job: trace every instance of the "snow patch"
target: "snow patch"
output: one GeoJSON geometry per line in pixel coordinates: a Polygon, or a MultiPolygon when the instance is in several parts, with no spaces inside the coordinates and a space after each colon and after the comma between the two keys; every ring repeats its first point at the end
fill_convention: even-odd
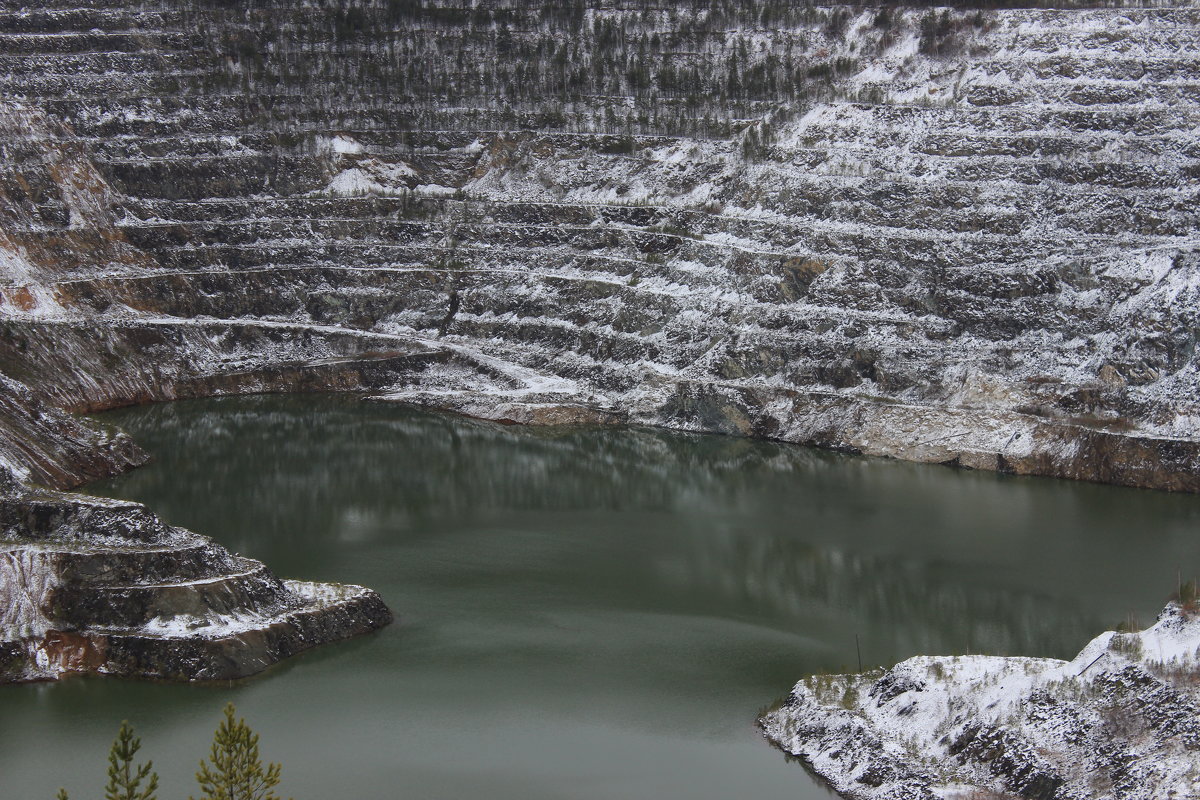
{"type": "Polygon", "coordinates": [[[333,152],[344,155],[357,155],[362,153],[364,149],[363,145],[350,137],[340,135],[333,137],[330,141],[330,147],[333,152]]]}
{"type": "Polygon", "coordinates": [[[385,162],[372,159],[364,159],[355,166],[341,171],[319,194],[350,197],[370,195],[397,196],[409,193],[408,180],[417,177],[417,172],[404,162],[385,162]]]}

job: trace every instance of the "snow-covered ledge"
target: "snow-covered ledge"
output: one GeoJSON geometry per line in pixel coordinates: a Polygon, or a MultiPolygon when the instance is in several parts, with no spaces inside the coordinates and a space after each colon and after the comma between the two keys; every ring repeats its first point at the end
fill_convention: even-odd
{"type": "Polygon", "coordinates": [[[805,762],[843,796],[855,800],[963,800],[1015,798],[1038,800],[1164,800],[1200,797],[1200,609],[1171,602],[1152,627],[1137,633],[1106,632],[1090,642],[1074,660],[979,656],[910,658],[885,672],[809,677],[798,683],[782,705],[759,720],[768,739],[805,762]]]}

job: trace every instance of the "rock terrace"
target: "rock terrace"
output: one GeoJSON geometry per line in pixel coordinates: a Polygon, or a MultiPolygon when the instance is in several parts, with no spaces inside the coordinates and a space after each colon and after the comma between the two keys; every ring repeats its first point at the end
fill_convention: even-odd
{"type": "MultiPolygon", "coordinates": [[[[1185,491],[1200,490],[1197,391],[1197,200],[1200,10],[1191,7],[942,11],[717,3],[524,4],[350,0],[331,6],[259,0],[243,4],[47,0],[0,6],[0,374],[0,462],[17,480],[61,489],[136,464],[143,457],[129,441],[61,413],[199,395],[271,391],[353,391],[505,421],[551,424],[633,422],[791,441],[902,459],[1185,491]]],[[[306,593],[231,561],[220,585],[268,618],[306,593]]],[[[142,632],[166,589],[114,583],[110,621],[142,632]]],[[[22,544],[12,564],[55,558],[22,544]]]]}

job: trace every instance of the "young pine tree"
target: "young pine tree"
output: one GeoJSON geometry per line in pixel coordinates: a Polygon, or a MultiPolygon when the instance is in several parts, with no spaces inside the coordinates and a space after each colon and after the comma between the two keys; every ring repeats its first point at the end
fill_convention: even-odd
{"type": "Polygon", "coordinates": [[[198,800],[281,800],[272,790],[280,781],[281,765],[272,763],[264,768],[259,754],[258,735],[253,733],[244,719],[234,720],[235,708],[231,702],[224,709],[224,719],[215,732],[208,763],[202,760],[196,778],[204,795],[198,800]]]}
{"type": "Polygon", "coordinates": [[[141,740],[133,735],[133,730],[127,721],[123,721],[109,753],[108,782],[105,791],[105,800],[155,800],[158,786],[158,775],[152,771],[152,762],[148,761],[143,765],[133,767],[133,759],[141,746],[141,740]]]}
{"type": "MultiPolygon", "coordinates": [[[[152,761],[136,767],[132,762],[141,745],[141,740],[133,735],[133,730],[128,721],[123,721],[109,753],[108,782],[105,788],[105,800],[157,800],[158,776],[152,769],[152,761]]],[[[57,800],[69,800],[66,790],[61,788],[57,795],[57,800]]]]}

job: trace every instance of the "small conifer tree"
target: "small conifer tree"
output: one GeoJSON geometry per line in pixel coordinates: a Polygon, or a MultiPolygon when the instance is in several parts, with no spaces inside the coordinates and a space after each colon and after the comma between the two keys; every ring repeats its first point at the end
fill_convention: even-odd
{"type": "Polygon", "coordinates": [[[152,762],[148,761],[143,765],[133,767],[133,758],[141,747],[141,740],[133,735],[133,730],[128,721],[123,721],[111,748],[109,756],[108,781],[105,791],[105,800],[155,800],[158,786],[158,775],[152,771],[152,762]]]}
{"type": "Polygon", "coordinates": [[[235,720],[235,707],[230,703],[224,708],[224,719],[215,732],[208,763],[202,760],[196,778],[203,794],[199,800],[281,800],[272,790],[280,781],[281,765],[273,763],[264,768],[259,754],[258,735],[252,732],[244,719],[235,720]]]}
{"type": "MultiPolygon", "coordinates": [[[[158,776],[152,769],[152,761],[138,766],[133,765],[134,758],[141,747],[141,740],[133,735],[133,729],[127,720],[121,723],[118,734],[111,747],[108,759],[108,782],[105,788],[105,800],[157,800],[158,776]]],[[[56,800],[70,800],[67,791],[61,787],[56,796],[56,800]]]]}

